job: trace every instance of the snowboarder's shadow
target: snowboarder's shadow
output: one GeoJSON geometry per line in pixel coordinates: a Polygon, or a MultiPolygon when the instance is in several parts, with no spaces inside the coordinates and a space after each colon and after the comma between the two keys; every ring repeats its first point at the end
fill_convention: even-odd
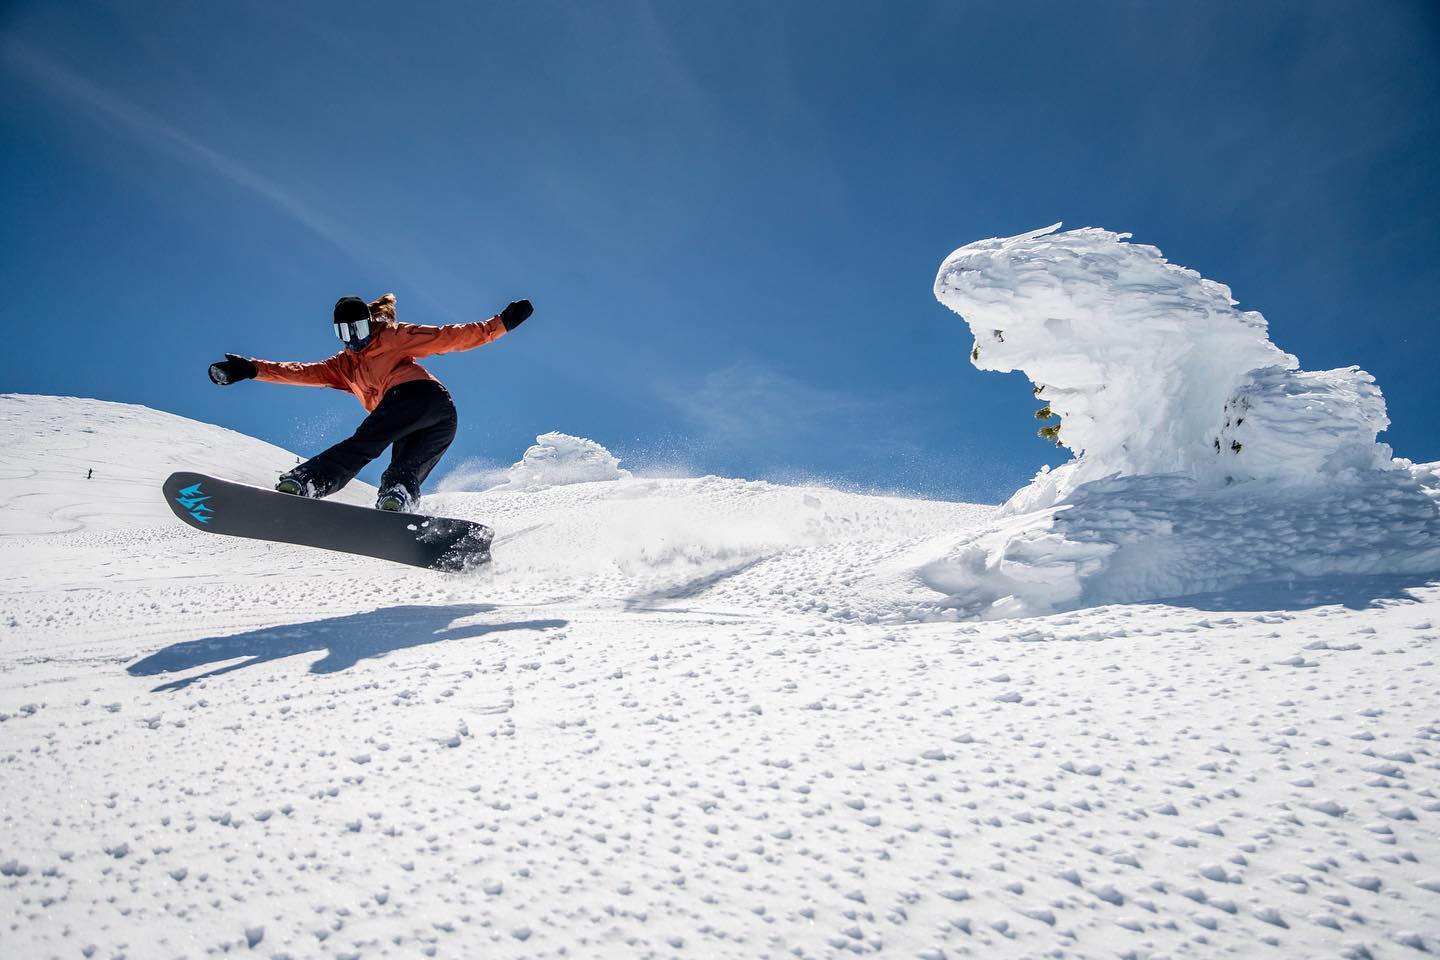
{"type": "Polygon", "coordinates": [[[152,692],[180,690],[194,682],[262,663],[309,652],[326,651],[326,655],[309,666],[310,673],[331,673],[351,668],[361,659],[381,657],[392,651],[445,641],[477,638],[492,632],[518,630],[545,630],[566,627],[568,620],[542,619],[494,623],[476,623],[454,626],[455,621],[497,609],[493,604],[461,604],[446,606],[394,606],[357,614],[278,626],[172,644],[126,667],[131,676],[153,676],[241,658],[247,658],[194,676],[163,683],[152,692]]]}

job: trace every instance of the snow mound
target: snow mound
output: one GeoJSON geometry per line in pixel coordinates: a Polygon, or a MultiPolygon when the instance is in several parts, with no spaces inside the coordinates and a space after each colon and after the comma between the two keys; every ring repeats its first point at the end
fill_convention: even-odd
{"type": "Polygon", "coordinates": [[[982,618],[1033,615],[1096,605],[1180,597],[1258,583],[1288,583],[1322,577],[1417,573],[1440,570],[1440,517],[1435,498],[1409,473],[1376,474],[1367,481],[1317,486],[1301,497],[1251,484],[1209,491],[1182,474],[1106,478],[1079,485],[1060,506],[1009,517],[979,536],[961,541],[917,571],[922,582],[946,597],[935,606],[982,618]]]}
{"type": "Polygon", "coordinates": [[[550,432],[537,437],[536,441],[504,475],[500,485],[510,489],[534,491],[556,486],[625,479],[631,476],[630,472],[619,467],[619,460],[604,447],[594,441],[558,432],[550,432]]]}
{"type": "Polygon", "coordinates": [[[1222,589],[1244,582],[1339,574],[1414,573],[1440,569],[1440,515],[1424,469],[1396,459],[1375,436],[1388,425],[1383,398],[1372,376],[1354,367],[1318,372],[1299,371],[1297,359],[1270,343],[1262,314],[1238,309],[1228,287],[1165,260],[1156,247],[1126,242],[1130,235],[1092,228],[1057,233],[1059,224],[1029,234],[977,242],[953,252],[941,265],[935,284],[936,298],[966,319],[976,339],[971,361],[980,369],[1023,372],[1034,382],[1043,434],[1074,451],[1076,457],[1055,471],[1044,470],[1004,506],[1005,523],[959,543],[918,570],[919,580],[946,597],[937,604],[979,616],[1029,615],[1106,602],[1141,600],[1222,589]]]}

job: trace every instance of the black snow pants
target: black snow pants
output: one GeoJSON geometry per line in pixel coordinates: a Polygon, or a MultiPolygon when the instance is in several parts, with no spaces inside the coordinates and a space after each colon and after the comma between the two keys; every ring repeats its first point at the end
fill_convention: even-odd
{"type": "Polygon", "coordinates": [[[309,484],[313,496],[324,497],[342,488],[366,465],[381,455],[391,445],[391,463],[381,476],[380,489],[383,493],[398,487],[407,493],[413,503],[418,502],[421,485],[453,441],[457,427],[457,413],[451,396],[441,384],[430,379],[406,382],[391,388],[351,436],[283,475],[309,484]]]}

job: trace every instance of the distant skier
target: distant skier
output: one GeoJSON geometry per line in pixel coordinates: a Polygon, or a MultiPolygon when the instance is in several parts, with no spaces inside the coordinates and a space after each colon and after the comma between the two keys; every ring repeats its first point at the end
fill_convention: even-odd
{"type": "Polygon", "coordinates": [[[447,388],[414,360],[421,357],[473,349],[497,339],[521,324],[534,311],[528,299],[512,302],[494,317],[480,322],[435,326],[401,323],[396,319],[394,294],[387,294],[368,304],[358,296],[344,296],[335,304],[332,322],[345,349],[325,361],[309,363],[263,361],[226,353],[226,359],[209,366],[210,380],[221,386],[252,378],[270,382],[335,388],[353,393],[369,413],[352,436],[279,476],[276,491],[320,499],[342,488],[365,466],[391,445],[391,463],[381,476],[377,509],[410,512],[418,505],[421,485],[454,439],[457,425],[456,409],[447,388]]]}

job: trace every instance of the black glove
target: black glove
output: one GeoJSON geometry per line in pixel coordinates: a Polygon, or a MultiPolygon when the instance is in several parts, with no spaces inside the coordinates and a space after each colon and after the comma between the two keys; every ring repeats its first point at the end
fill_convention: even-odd
{"type": "Polygon", "coordinates": [[[517,327],[533,313],[533,307],[529,300],[520,300],[512,302],[500,312],[499,316],[507,332],[511,331],[517,327]]]}
{"type": "Polygon", "coordinates": [[[255,364],[248,359],[227,352],[225,361],[215,363],[210,365],[208,373],[212,382],[218,385],[228,385],[256,377],[258,372],[255,364]]]}

